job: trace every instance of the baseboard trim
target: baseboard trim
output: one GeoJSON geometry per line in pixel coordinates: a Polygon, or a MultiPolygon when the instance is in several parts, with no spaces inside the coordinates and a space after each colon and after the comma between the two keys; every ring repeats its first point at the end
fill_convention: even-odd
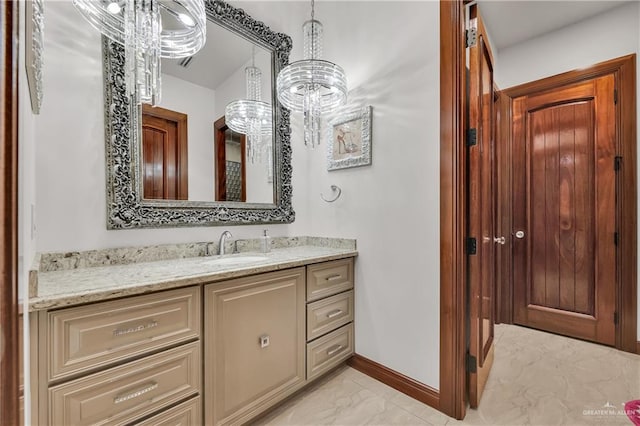
{"type": "Polygon", "coordinates": [[[358,354],[354,354],[348,361],[348,365],[357,370],[409,396],[434,408],[439,410],[440,395],[438,390],[417,381],[358,354]]]}

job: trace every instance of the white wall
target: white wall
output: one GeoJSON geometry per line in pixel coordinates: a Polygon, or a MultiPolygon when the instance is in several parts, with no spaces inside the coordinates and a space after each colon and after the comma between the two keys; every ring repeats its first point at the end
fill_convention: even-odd
{"type": "MultiPolygon", "coordinates": [[[[262,228],[269,228],[271,235],[320,235],[357,238],[360,255],[356,269],[356,352],[437,389],[439,383],[439,3],[417,1],[341,1],[316,3],[316,16],[325,26],[325,58],[342,65],[348,75],[352,103],[373,105],[373,166],[326,172],[325,142],[313,151],[303,146],[300,114],[295,114],[292,121],[294,207],[298,215],[294,224],[284,225],[229,227],[236,238],[256,237],[262,228]],[[320,192],[328,194],[331,183],[342,187],[342,198],[330,205],[320,200],[320,192]]],[[[35,123],[38,230],[37,247],[39,251],[81,250],[123,246],[210,240],[218,236],[223,229],[195,228],[148,230],[106,231],[105,222],[103,106],[99,35],[77,15],[70,3],[48,2],[45,79],[46,93],[45,107],[35,123]]],[[[302,24],[309,16],[309,2],[242,2],[234,2],[275,29],[293,36],[292,61],[302,58],[302,24]]]]}
{"type": "MultiPolygon", "coordinates": [[[[496,67],[495,78],[498,86],[503,89],[575,69],[585,67],[614,58],[634,53],[638,54],[640,50],[640,3],[631,2],[602,14],[567,27],[504,49],[500,50],[500,64],[496,67]]],[[[640,67],[637,66],[637,82],[640,82],[640,67]]],[[[638,89],[637,99],[640,99],[640,85],[636,85],[638,89]]],[[[636,122],[640,123],[640,108],[638,108],[638,118],[636,122]]],[[[638,304],[640,307],[640,293],[638,293],[638,304]]],[[[638,311],[638,322],[640,325],[640,311],[638,311]]],[[[640,340],[640,328],[638,328],[638,340],[640,340]]]]}
{"type": "MultiPolygon", "coordinates": [[[[34,115],[32,114],[29,91],[26,77],[24,40],[25,20],[19,18],[20,36],[18,73],[19,95],[19,146],[18,159],[19,163],[18,180],[18,251],[19,255],[18,274],[19,298],[23,305],[23,312],[28,312],[28,280],[29,271],[36,251],[35,229],[32,229],[32,213],[35,217],[36,190],[35,167],[34,115]]],[[[23,365],[28,367],[30,358],[29,315],[23,315],[23,365]]],[[[25,391],[24,419],[25,425],[31,424],[31,400],[29,394],[25,391]]],[[[31,373],[29,368],[24,369],[24,383],[29,384],[31,373]]],[[[19,2],[19,17],[25,17],[25,2],[19,2]]]]}
{"type": "MultiPolygon", "coordinates": [[[[294,191],[305,191],[310,234],[357,238],[359,255],[356,264],[356,352],[432,387],[439,388],[439,99],[439,2],[365,1],[316,2],[316,16],[324,25],[324,58],[343,66],[348,77],[351,105],[369,104],[373,106],[372,166],[328,172],[326,168],[326,141],[294,162],[294,169],[304,169],[305,187],[295,186],[294,191]],[[320,199],[320,193],[330,196],[332,183],[342,188],[342,197],[329,205],[320,199]]],[[[310,16],[309,2],[241,2],[235,3],[257,16],[271,16],[267,24],[292,36],[294,44],[291,61],[302,59],[302,24],[310,16]]],[[[293,121],[294,152],[305,150],[301,138],[301,116],[296,114],[293,121]]]]}
{"type": "Polygon", "coordinates": [[[215,197],[215,186],[214,123],[218,117],[215,113],[216,101],[215,91],[166,74],[162,74],[162,89],[161,102],[159,106],[186,114],[188,118],[188,199],[198,201],[213,201],[215,197]]]}

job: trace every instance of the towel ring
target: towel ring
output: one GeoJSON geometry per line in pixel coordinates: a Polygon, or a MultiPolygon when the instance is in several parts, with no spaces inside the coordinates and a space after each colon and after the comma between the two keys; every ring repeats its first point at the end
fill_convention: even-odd
{"type": "Polygon", "coordinates": [[[342,189],[335,185],[331,185],[331,189],[334,193],[337,192],[337,194],[332,200],[326,199],[322,193],[320,195],[323,201],[330,203],[335,202],[341,195],[342,189]]]}

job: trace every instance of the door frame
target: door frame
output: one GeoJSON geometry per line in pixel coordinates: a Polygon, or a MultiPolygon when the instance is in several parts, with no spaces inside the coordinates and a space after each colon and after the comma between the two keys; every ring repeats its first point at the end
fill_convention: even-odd
{"type": "MultiPolygon", "coordinates": [[[[440,359],[439,410],[456,419],[463,419],[466,413],[465,354],[465,309],[467,272],[464,245],[466,224],[465,213],[466,209],[465,200],[466,159],[464,154],[465,56],[464,25],[464,0],[440,0],[440,254],[440,359]]],[[[636,126],[635,79],[628,88],[628,78],[624,78],[626,86],[621,86],[620,101],[624,106],[622,130],[625,140],[633,142],[624,144],[621,155],[633,161],[627,161],[622,169],[622,178],[634,182],[633,187],[624,187],[621,195],[624,199],[623,215],[627,220],[621,222],[620,232],[634,237],[622,239],[621,248],[625,253],[620,263],[620,282],[632,296],[622,301],[619,312],[620,324],[617,331],[624,342],[619,348],[631,352],[640,350],[640,343],[636,343],[637,281],[636,266],[633,261],[638,249],[635,239],[637,229],[636,194],[636,169],[635,156],[636,126]]],[[[627,68],[623,74],[628,77],[633,77],[635,71],[627,68]]],[[[566,78],[579,71],[565,73],[566,78]]]]}
{"type": "Polygon", "coordinates": [[[0,117],[0,186],[3,190],[0,199],[0,220],[3,224],[0,228],[0,256],[2,260],[0,284],[0,331],[0,380],[3,390],[0,394],[0,417],[8,424],[18,424],[19,414],[19,383],[18,322],[19,318],[18,295],[18,135],[18,2],[12,0],[0,3],[0,37],[4,54],[0,56],[1,67],[0,76],[0,95],[2,106],[0,117]]]}
{"type": "Polygon", "coordinates": [[[466,382],[465,359],[466,345],[465,330],[466,326],[465,315],[467,269],[464,243],[467,224],[466,215],[466,149],[464,144],[465,114],[465,51],[464,32],[465,20],[463,0],[440,0],[440,7],[440,355],[439,410],[455,419],[463,419],[466,413],[466,382]]]}
{"type": "MultiPolygon", "coordinates": [[[[531,95],[611,74],[614,74],[618,97],[616,112],[617,130],[616,152],[623,157],[622,166],[616,176],[618,201],[616,216],[620,238],[616,259],[617,265],[616,290],[616,311],[618,315],[618,323],[616,329],[615,348],[636,354],[637,348],[637,265],[635,260],[637,252],[637,204],[636,159],[637,155],[636,118],[636,54],[631,54],[596,64],[590,67],[567,72],[502,90],[510,106],[515,98],[526,95],[531,95]]],[[[501,322],[513,323],[513,304],[512,271],[510,276],[504,278],[509,281],[497,284],[497,291],[508,292],[500,297],[501,305],[499,311],[511,313],[501,322]]],[[[504,132],[498,146],[508,148],[511,144],[511,132],[504,132]]],[[[502,167],[511,168],[511,157],[502,162],[502,167]]],[[[504,186],[510,182],[501,182],[504,186]]]]}

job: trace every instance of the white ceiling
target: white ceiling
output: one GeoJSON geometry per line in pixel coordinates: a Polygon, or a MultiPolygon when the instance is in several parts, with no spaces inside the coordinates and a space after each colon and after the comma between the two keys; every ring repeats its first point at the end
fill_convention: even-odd
{"type": "Polygon", "coordinates": [[[493,48],[499,50],[541,35],[584,20],[624,4],[629,1],[549,1],[539,0],[535,1],[527,0],[478,0],[481,15],[486,25],[493,48]]]}
{"type": "Polygon", "coordinates": [[[252,51],[252,43],[241,37],[236,35],[214,23],[207,22],[207,40],[205,46],[198,52],[194,56],[188,67],[184,68],[178,65],[179,60],[162,58],[162,72],[192,83],[215,90],[222,83],[240,68],[245,66],[251,59],[252,51]]]}

